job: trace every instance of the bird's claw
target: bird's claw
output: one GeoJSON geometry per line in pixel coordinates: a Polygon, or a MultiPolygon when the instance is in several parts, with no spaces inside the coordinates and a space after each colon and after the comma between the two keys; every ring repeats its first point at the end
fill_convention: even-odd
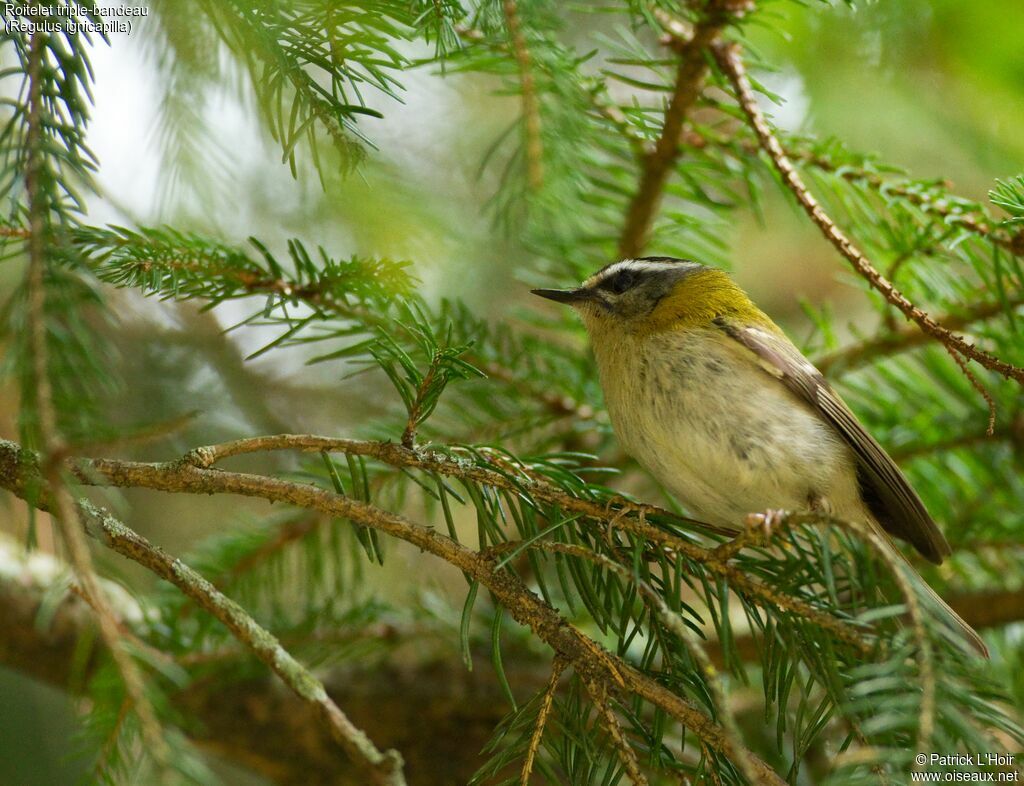
{"type": "Polygon", "coordinates": [[[788,512],[782,509],[768,509],[763,512],[757,513],[752,513],[748,515],[745,522],[748,529],[752,534],[760,535],[764,542],[770,541],[776,529],[784,522],[788,512]]]}

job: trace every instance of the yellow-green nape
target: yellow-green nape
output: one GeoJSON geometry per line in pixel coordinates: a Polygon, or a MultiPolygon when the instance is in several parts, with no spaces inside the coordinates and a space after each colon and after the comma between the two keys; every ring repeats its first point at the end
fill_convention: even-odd
{"type": "Polygon", "coordinates": [[[777,329],[771,319],[758,308],[741,288],[734,283],[728,274],[716,268],[702,267],[680,278],[671,292],[662,299],[647,318],[645,328],[651,332],[698,327],[709,325],[717,318],[724,317],[731,318],[744,323],[777,329]]]}

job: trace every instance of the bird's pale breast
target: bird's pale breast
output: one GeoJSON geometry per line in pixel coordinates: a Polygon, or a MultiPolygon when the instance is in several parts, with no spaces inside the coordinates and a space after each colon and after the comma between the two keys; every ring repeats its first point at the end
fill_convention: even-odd
{"type": "Polygon", "coordinates": [[[601,343],[594,347],[609,413],[621,444],[696,515],[718,526],[741,527],[746,514],[771,508],[806,510],[814,499],[839,516],[861,518],[866,514],[859,496],[853,455],[832,428],[753,360],[748,350],[715,328],[671,332],[601,343]]]}

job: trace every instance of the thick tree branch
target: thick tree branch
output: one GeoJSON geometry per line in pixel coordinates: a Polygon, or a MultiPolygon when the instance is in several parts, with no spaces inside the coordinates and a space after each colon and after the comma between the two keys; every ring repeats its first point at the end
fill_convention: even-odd
{"type": "Polygon", "coordinates": [[[765,151],[771,159],[784,183],[794,195],[801,206],[821,232],[867,281],[910,320],[916,323],[923,331],[953,350],[990,370],[1024,385],[1024,369],[1014,366],[967,342],[964,338],[941,326],[932,317],[912,303],[882,275],[824,211],[802,181],[758,106],[736,44],[721,44],[713,47],[718,63],[731,81],[738,100],[765,151]]]}

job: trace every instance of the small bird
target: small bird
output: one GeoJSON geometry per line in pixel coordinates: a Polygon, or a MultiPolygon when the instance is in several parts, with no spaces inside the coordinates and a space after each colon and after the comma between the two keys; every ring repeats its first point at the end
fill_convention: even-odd
{"type": "MultiPolygon", "coordinates": [[[[764,511],[820,512],[841,519],[867,523],[899,554],[885,533],[908,542],[929,561],[940,564],[951,548],[900,469],[815,368],[777,326],[723,271],[691,261],[667,257],[644,257],[611,263],[571,290],[533,289],[535,295],[572,306],[579,313],[590,337],[610,418],[620,444],[677,497],[694,515],[716,526],[739,532],[749,514],[764,511]]],[[[922,581],[918,582],[979,652],[987,657],[987,649],[977,633],[922,581]]]]}

